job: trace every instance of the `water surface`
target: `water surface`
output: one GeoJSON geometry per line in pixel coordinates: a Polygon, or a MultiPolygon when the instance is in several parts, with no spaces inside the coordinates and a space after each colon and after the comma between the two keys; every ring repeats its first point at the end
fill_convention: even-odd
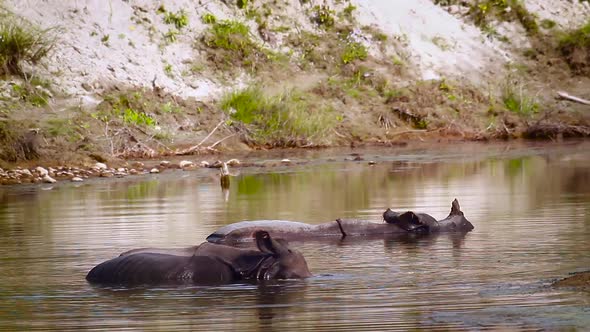
{"type": "Polygon", "coordinates": [[[236,169],[229,192],[220,190],[216,170],[180,171],[115,180],[94,180],[81,184],[36,185],[0,188],[0,330],[238,330],[407,330],[433,328],[439,330],[583,330],[590,326],[590,292],[550,288],[550,282],[571,272],[590,269],[590,141],[562,144],[511,144],[499,145],[467,144],[429,148],[381,148],[354,150],[284,151],[244,157],[256,160],[290,158],[303,164],[286,167],[236,169]],[[208,286],[110,288],[90,286],[84,278],[89,269],[98,263],[133,248],[150,246],[179,247],[197,244],[218,227],[241,220],[282,219],[318,223],[340,218],[360,218],[378,221],[387,207],[425,211],[440,219],[447,216],[452,199],[458,198],[467,218],[474,224],[476,230],[464,236],[452,235],[397,239],[347,239],[343,241],[293,243],[305,256],[315,276],[307,280],[208,286]],[[353,162],[350,153],[360,153],[365,161],[353,162]]]}

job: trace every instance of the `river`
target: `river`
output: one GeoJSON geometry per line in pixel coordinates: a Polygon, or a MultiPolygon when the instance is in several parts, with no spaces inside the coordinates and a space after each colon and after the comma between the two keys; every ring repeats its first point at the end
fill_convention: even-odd
{"type": "Polygon", "coordinates": [[[590,326],[590,292],[550,287],[551,282],[571,272],[590,269],[590,141],[559,143],[454,144],[441,146],[266,152],[242,157],[252,161],[291,159],[295,164],[287,166],[235,168],[229,191],[221,191],[215,169],[202,169],[191,172],[172,170],[159,174],[107,180],[95,179],[81,184],[33,185],[0,187],[0,330],[13,331],[54,330],[204,330],[313,330],[476,330],[583,330],[590,326]],[[453,199],[457,197],[466,216],[475,226],[474,231],[465,235],[445,235],[400,239],[346,239],[342,241],[291,243],[304,254],[314,276],[310,279],[211,286],[145,287],[131,288],[90,286],[84,276],[93,266],[130,249],[149,246],[176,247],[195,245],[220,226],[243,220],[279,219],[318,223],[341,218],[358,218],[379,221],[386,207],[427,212],[439,219],[446,217],[453,199]],[[352,153],[359,153],[364,160],[354,162],[352,153]]]}

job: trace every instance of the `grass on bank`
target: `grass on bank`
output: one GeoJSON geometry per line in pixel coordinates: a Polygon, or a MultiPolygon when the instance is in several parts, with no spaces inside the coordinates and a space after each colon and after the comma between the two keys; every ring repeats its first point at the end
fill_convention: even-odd
{"type": "Polygon", "coordinates": [[[314,109],[312,103],[307,101],[303,93],[291,90],[276,96],[266,96],[260,88],[255,86],[228,93],[221,99],[221,107],[230,117],[234,121],[238,122],[238,127],[243,125],[243,131],[253,143],[263,145],[275,147],[293,147],[300,146],[321,145],[328,139],[335,124],[336,117],[330,108],[314,109]]]}
{"type": "Polygon", "coordinates": [[[5,75],[23,75],[22,63],[26,63],[34,65],[50,53],[55,46],[55,38],[52,34],[52,29],[41,29],[21,19],[4,15],[0,17],[0,74],[5,75]]]}
{"type": "Polygon", "coordinates": [[[240,21],[230,20],[215,21],[209,19],[210,25],[201,39],[204,49],[207,53],[207,60],[215,65],[215,67],[223,71],[232,72],[236,66],[248,68],[252,70],[258,69],[261,65],[270,61],[272,57],[272,52],[264,49],[255,42],[251,37],[251,33],[249,27],[240,21]]]}
{"type": "Polygon", "coordinates": [[[559,38],[558,45],[558,49],[565,58],[572,70],[579,73],[586,73],[590,72],[590,19],[586,24],[579,28],[565,33],[559,38]]]}
{"type": "Polygon", "coordinates": [[[529,35],[536,35],[539,31],[539,26],[536,18],[533,14],[529,12],[522,0],[487,0],[475,1],[471,3],[467,3],[459,0],[434,0],[435,4],[442,6],[460,5],[469,7],[468,14],[473,20],[475,24],[484,30],[489,30],[491,21],[495,20],[508,21],[518,21],[523,27],[529,35]]]}
{"type": "Polygon", "coordinates": [[[511,112],[523,116],[530,116],[538,112],[540,106],[535,96],[529,95],[525,89],[525,85],[520,82],[509,79],[502,85],[501,99],[505,108],[511,112]]]}

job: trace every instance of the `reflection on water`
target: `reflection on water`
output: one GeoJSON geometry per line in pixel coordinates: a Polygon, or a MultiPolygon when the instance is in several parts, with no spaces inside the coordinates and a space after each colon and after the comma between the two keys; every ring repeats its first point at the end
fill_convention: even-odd
{"type": "Polygon", "coordinates": [[[80,185],[36,186],[0,189],[0,330],[132,329],[139,330],[345,330],[421,329],[458,330],[513,329],[522,330],[584,328],[590,325],[590,294],[547,287],[553,279],[590,266],[590,142],[577,144],[511,147],[463,145],[441,150],[375,149],[356,151],[378,163],[372,167],[366,162],[343,161],[351,151],[311,151],[295,157],[313,162],[297,166],[266,169],[240,169],[228,193],[221,192],[214,170],[180,171],[114,181],[93,181],[80,185]],[[467,235],[451,235],[338,240],[292,244],[303,252],[315,277],[304,281],[287,281],[202,287],[99,288],[87,284],[83,277],[92,266],[128,249],[149,246],[176,247],[199,243],[220,225],[247,219],[284,219],[318,223],[341,217],[363,218],[378,221],[386,207],[421,210],[440,218],[447,216],[453,198],[458,198],[468,219],[477,227],[467,235]]]}

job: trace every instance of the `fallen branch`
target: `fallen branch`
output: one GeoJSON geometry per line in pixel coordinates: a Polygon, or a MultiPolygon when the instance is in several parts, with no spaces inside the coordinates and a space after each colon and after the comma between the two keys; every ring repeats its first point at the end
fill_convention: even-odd
{"type": "Polygon", "coordinates": [[[233,134],[227,136],[217,141],[213,144],[207,147],[207,149],[212,149],[217,145],[225,140],[234,136],[238,134],[237,133],[233,133],[233,134]]]}
{"type": "MultiPolygon", "coordinates": [[[[215,131],[225,122],[225,120],[221,120],[215,127],[203,140],[196,145],[191,147],[190,148],[178,151],[175,152],[176,155],[185,155],[190,154],[198,150],[200,150],[203,143],[212,136],[215,131]]],[[[216,142],[213,146],[214,146],[221,142],[216,142]]],[[[208,148],[212,148],[212,146],[211,146],[208,148]]]]}
{"type": "Polygon", "coordinates": [[[567,93],[562,91],[558,91],[557,93],[559,99],[563,99],[579,103],[586,105],[590,105],[590,101],[585,99],[570,95],[567,93]]]}

